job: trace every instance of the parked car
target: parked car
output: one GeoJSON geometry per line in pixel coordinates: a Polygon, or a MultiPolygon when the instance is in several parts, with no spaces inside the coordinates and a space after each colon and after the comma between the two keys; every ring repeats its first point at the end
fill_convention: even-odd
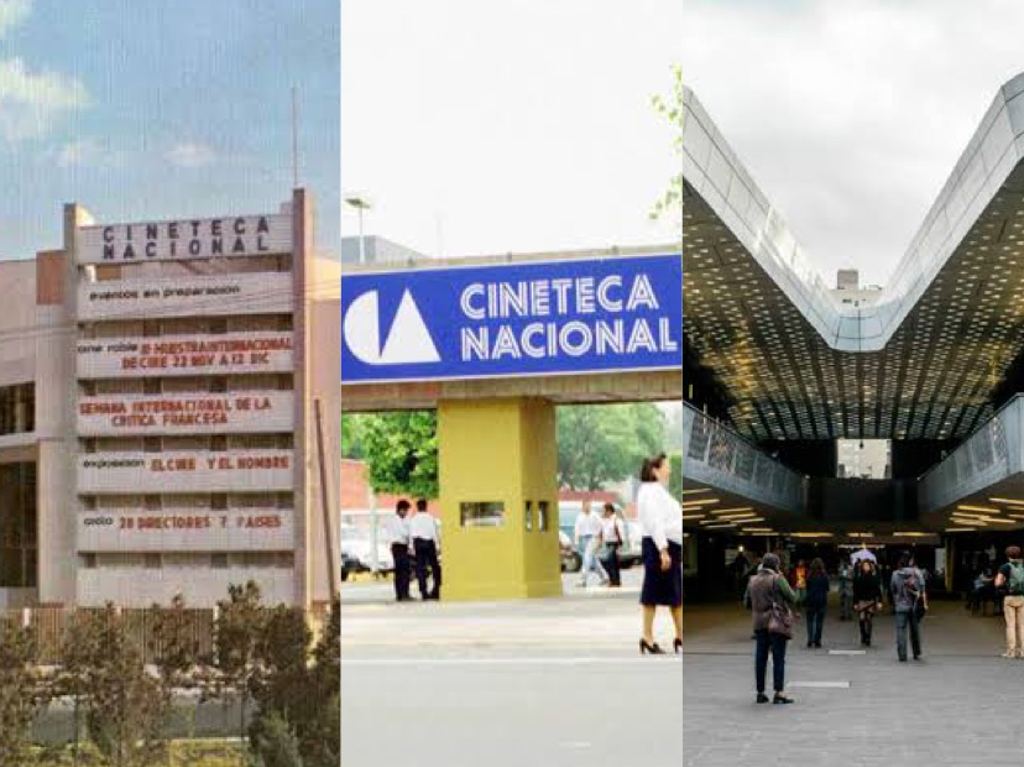
{"type": "MultiPolygon", "coordinates": [[[[369,530],[364,528],[351,525],[341,525],[341,547],[343,563],[346,556],[355,563],[354,567],[350,567],[350,571],[361,572],[373,570],[372,544],[369,530]]],[[[391,572],[394,567],[393,560],[389,546],[379,539],[377,545],[377,572],[391,572]]]]}
{"type": "Polygon", "coordinates": [[[575,547],[571,538],[563,531],[559,529],[559,541],[561,568],[562,572],[576,573],[582,568],[582,559],[575,547]]]}
{"type": "Polygon", "coordinates": [[[342,547],[341,556],[341,581],[346,581],[351,573],[360,571],[361,567],[360,563],[348,552],[342,547]]]}

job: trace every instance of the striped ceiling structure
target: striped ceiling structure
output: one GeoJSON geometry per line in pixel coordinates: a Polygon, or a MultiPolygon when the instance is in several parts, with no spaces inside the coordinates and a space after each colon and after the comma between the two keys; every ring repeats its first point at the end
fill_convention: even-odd
{"type": "Polygon", "coordinates": [[[1002,86],[877,302],[860,310],[838,302],[806,259],[786,225],[741,164],[693,93],[684,91],[684,335],[688,349],[725,391],[730,421],[739,432],[755,440],[861,438],[959,440],[991,416],[993,394],[1024,347],[1024,73],[1002,86]]]}

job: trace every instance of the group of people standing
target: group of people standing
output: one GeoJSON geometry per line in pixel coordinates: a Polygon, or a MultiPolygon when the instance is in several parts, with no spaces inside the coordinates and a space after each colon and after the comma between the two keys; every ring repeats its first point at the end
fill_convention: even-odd
{"type": "MultiPolygon", "coordinates": [[[[808,567],[801,559],[788,576],[782,572],[781,558],[776,553],[766,553],[749,581],[744,600],[752,612],[755,647],[755,681],[758,703],[788,704],[794,701],[785,694],[785,662],[787,643],[792,637],[794,607],[802,606],[805,612],[808,648],[820,648],[830,589],[830,578],[821,559],[816,557],[808,567]],[[769,699],[765,693],[768,656],[772,658],[774,698],[769,699]]],[[[908,638],[914,661],[922,657],[921,621],[928,609],[925,573],[917,568],[910,553],[903,553],[888,585],[895,614],[897,658],[901,663],[908,660],[908,638]]],[[[882,608],[883,586],[876,558],[865,549],[854,554],[849,565],[842,564],[840,576],[849,582],[849,593],[844,596],[845,583],[840,585],[840,602],[845,616],[847,602],[859,617],[860,642],[863,647],[871,647],[874,615],[882,608]]],[[[1024,649],[1024,564],[1018,576],[1021,586],[1021,627],[1016,636],[1024,649]]]]}
{"type": "Polygon", "coordinates": [[[440,533],[437,521],[429,512],[426,498],[415,501],[416,513],[409,517],[412,506],[408,500],[402,499],[396,503],[395,513],[385,525],[385,534],[390,546],[394,568],[394,583],[396,602],[411,601],[410,589],[411,559],[414,559],[415,572],[421,597],[424,601],[439,599],[442,579],[439,557],[440,545],[440,533]]]}
{"type": "Polygon", "coordinates": [[[590,500],[584,499],[574,526],[574,542],[582,559],[580,586],[585,588],[588,584],[588,575],[592,572],[598,576],[600,584],[615,587],[621,586],[621,578],[619,558],[619,550],[625,541],[625,529],[613,503],[608,502],[604,504],[601,517],[592,512],[590,500]]]}

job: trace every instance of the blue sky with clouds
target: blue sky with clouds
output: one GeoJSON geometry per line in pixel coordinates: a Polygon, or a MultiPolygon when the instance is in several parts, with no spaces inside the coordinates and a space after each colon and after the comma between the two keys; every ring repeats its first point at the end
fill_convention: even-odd
{"type": "Polygon", "coordinates": [[[291,85],[299,87],[300,182],[314,192],[318,208],[318,242],[321,248],[336,253],[338,232],[339,92],[339,12],[337,0],[204,0],[75,0],[0,0],[0,180],[0,258],[30,257],[35,251],[60,246],[62,203],[75,200],[87,206],[99,220],[114,221],[272,211],[291,196],[291,85]]]}

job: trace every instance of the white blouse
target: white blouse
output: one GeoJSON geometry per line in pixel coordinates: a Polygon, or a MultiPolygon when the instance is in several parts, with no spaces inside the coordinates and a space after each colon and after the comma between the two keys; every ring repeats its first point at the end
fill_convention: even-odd
{"type": "Polygon", "coordinates": [[[641,483],[637,496],[638,515],[643,537],[650,537],[659,550],[667,548],[667,540],[681,545],[683,536],[682,513],[681,505],[659,481],[651,481],[641,483]]]}

